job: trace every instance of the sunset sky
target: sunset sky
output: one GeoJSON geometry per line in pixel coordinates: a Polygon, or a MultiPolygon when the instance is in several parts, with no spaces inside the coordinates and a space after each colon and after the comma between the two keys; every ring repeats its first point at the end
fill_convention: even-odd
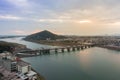
{"type": "Polygon", "coordinates": [[[73,35],[104,35],[108,34],[109,35],[120,34],[120,0],[0,0],[0,35],[14,35],[19,34],[24,35],[38,32],[44,30],[48,30],[58,34],[73,35]]]}

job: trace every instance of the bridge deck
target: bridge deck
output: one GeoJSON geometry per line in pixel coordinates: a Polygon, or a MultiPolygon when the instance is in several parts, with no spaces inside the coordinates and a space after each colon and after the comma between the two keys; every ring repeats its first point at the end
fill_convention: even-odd
{"type": "Polygon", "coordinates": [[[73,51],[83,49],[89,48],[95,46],[91,44],[92,45],[81,45],[73,46],[63,47],[49,48],[46,49],[44,48],[36,50],[25,50],[18,52],[21,53],[34,53],[32,52],[37,53],[50,53],[50,51],[54,51],[57,52],[61,50],[61,52],[64,52],[66,49],[68,52],[73,51]]]}

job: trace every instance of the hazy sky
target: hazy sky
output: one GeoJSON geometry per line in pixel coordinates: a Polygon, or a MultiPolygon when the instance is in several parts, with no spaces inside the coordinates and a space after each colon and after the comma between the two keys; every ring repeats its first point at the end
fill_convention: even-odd
{"type": "Polygon", "coordinates": [[[29,34],[37,32],[44,30],[49,30],[58,34],[63,34],[68,35],[72,34],[73,35],[95,35],[114,34],[120,34],[120,0],[0,0],[0,35],[15,34],[29,34]]]}

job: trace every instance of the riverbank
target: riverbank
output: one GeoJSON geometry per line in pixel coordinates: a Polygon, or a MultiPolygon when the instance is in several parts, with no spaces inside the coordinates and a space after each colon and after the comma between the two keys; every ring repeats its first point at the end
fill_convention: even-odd
{"type": "Polygon", "coordinates": [[[63,41],[65,40],[61,41],[49,40],[50,41],[46,40],[38,40],[40,41],[36,40],[24,40],[27,41],[32,42],[40,44],[48,45],[55,46],[67,46],[80,45],[78,42],[71,40],[67,40],[63,41]]]}
{"type": "Polygon", "coordinates": [[[34,55],[30,54],[25,53],[21,54],[17,54],[16,56],[20,58],[33,57],[39,56],[41,55],[32,54],[34,55]]]}
{"type": "MultiPolygon", "coordinates": [[[[16,53],[22,50],[31,50],[27,48],[26,45],[15,43],[10,42],[0,41],[0,50],[1,54],[6,54],[3,52],[7,51],[11,53],[11,55],[11,56],[15,54],[12,54],[12,53],[16,53]]],[[[0,80],[11,80],[12,79],[17,80],[18,76],[17,75],[16,77],[17,73],[14,73],[7,70],[3,67],[1,67],[2,66],[4,65],[0,63],[1,65],[0,68],[0,73],[2,73],[0,76],[0,80]]],[[[37,80],[45,80],[45,78],[38,73],[38,72],[33,69],[31,69],[37,73],[37,80]]],[[[0,60],[1,62],[1,57],[3,56],[0,56],[0,60]]],[[[22,58],[20,57],[16,55],[17,57],[22,58]]],[[[32,54],[31,56],[33,56],[32,54]]],[[[24,57],[26,57],[25,55],[24,57]]]]}
{"type": "Polygon", "coordinates": [[[3,51],[13,52],[26,49],[28,48],[26,46],[21,44],[8,42],[2,41],[0,41],[0,53],[5,52],[3,51]]]}
{"type": "Polygon", "coordinates": [[[120,46],[110,45],[105,45],[101,46],[98,46],[102,48],[107,48],[107,49],[120,51],[120,46]]]}
{"type": "Polygon", "coordinates": [[[34,69],[32,68],[33,71],[37,73],[37,80],[45,80],[45,78],[41,75],[34,69]]]}

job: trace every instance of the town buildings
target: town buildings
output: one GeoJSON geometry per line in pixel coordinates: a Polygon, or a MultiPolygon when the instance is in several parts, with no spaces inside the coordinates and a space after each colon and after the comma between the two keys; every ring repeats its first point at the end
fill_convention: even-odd
{"type": "MultiPolygon", "coordinates": [[[[3,75],[7,75],[1,71],[8,71],[10,73],[15,73],[16,76],[15,77],[17,76],[19,79],[20,80],[37,80],[37,73],[33,71],[32,72],[31,65],[30,64],[24,61],[17,57],[12,55],[12,54],[8,52],[3,52],[5,53],[0,53],[0,64],[1,70],[0,73],[5,74],[3,75]],[[3,67],[5,69],[2,70],[3,67]]],[[[13,79],[16,80],[18,79],[13,79]]]]}

